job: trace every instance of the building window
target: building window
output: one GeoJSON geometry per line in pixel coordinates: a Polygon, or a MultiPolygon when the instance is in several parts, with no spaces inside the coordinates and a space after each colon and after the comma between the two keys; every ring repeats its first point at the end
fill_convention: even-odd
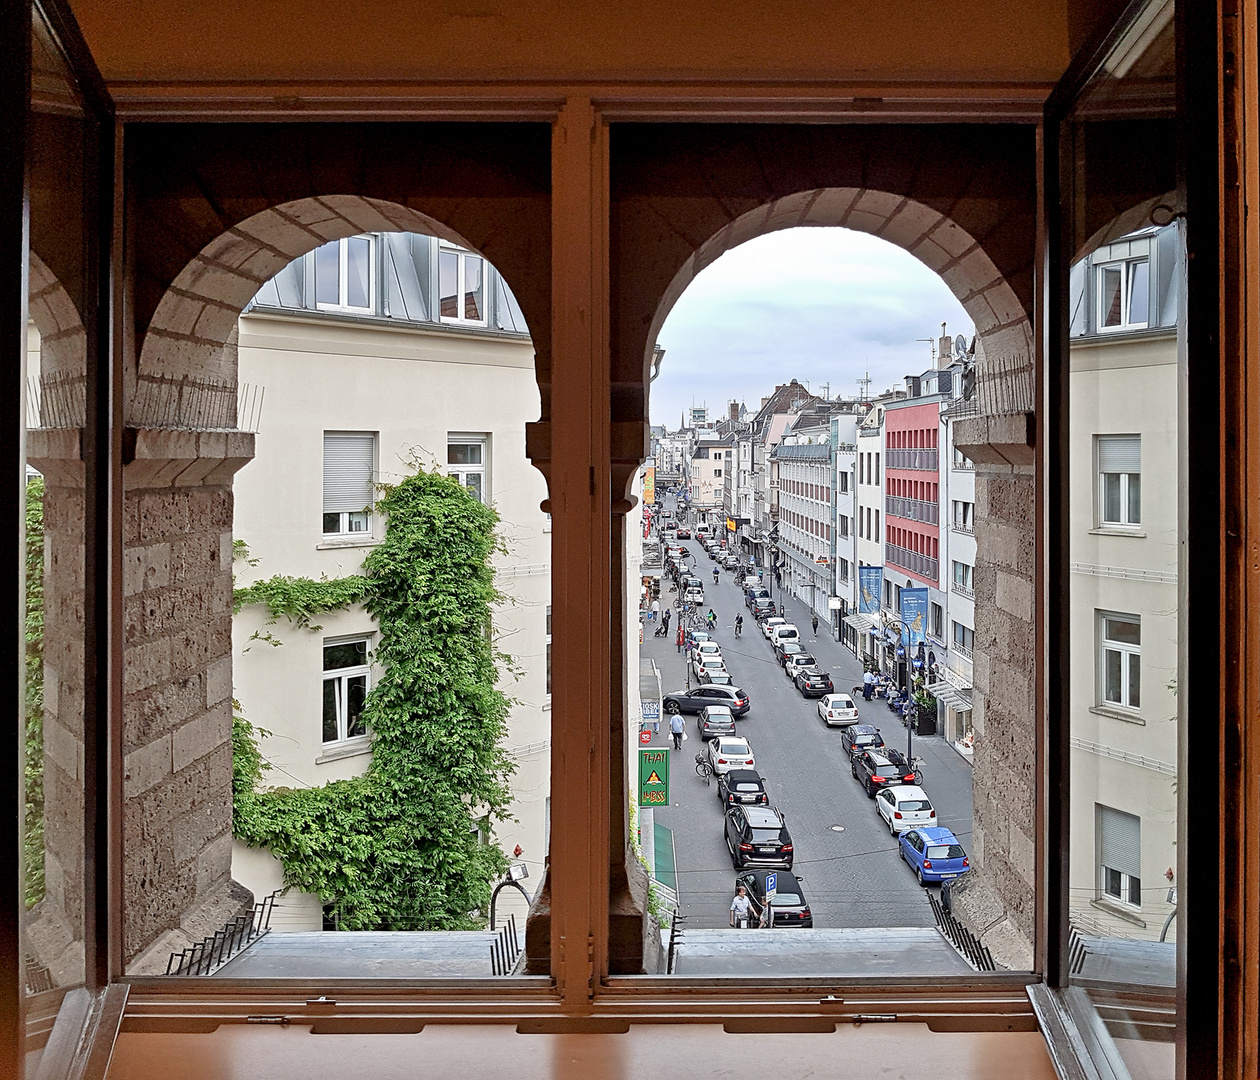
{"type": "Polygon", "coordinates": [[[962,624],[955,621],[952,625],[952,634],[953,644],[965,653],[969,657],[974,649],[974,631],[962,624]]]}
{"type": "Polygon", "coordinates": [[[929,634],[939,640],[943,638],[943,610],[940,604],[930,603],[930,615],[929,634]]]}
{"type": "Polygon", "coordinates": [[[376,434],[363,432],[325,432],[323,452],[323,534],[332,537],[368,537],[372,531],[373,480],[375,466],[376,434]]]}
{"type": "Polygon", "coordinates": [[[1100,435],[1095,437],[1098,466],[1098,483],[1099,521],[1101,525],[1135,526],[1141,524],[1141,440],[1139,435],[1100,435]]]}
{"type": "Polygon", "coordinates": [[[838,490],[840,494],[847,494],[849,490],[849,474],[846,470],[838,473],[837,479],[838,483],[838,490]]]}
{"type": "Polygon", "coordinates": [[[1103,264],[1097,267],[1098,305],[1097,315],[1099,332],[1147,328],[1149,315],[1149,259],[1140,259],[1103,264]]]}
{"type": "Polygon", "coordinates": [[[1099,861],[1099,898],[1112,900],[1137,908],[1141,908],[1141,822],[1139,817],[1096,803],[1099,861]]]}
{"type": "Polygon", "coordinates": [[[845,582],[849,581],[850,575],[850,565],[847,559],[839,559],[840,581],[845,582]]]}
{"type": "Polygon", "coordinates": [[[849,518],[844,515],[839,515],[839,534],[840,538],[848,538],[849,534],[849,518]]]}
{"type": "Polygon", "coordinates": [[[449,435],[448,440],[448,474],[455,478],[474,498],[483,503],[488,502],[486,477],[488,440],[486,436],[466,435],[449,435]]]}
{"type": "Polygon", "coordinates": [[[970,592],[973,587],[973,567],[961,562],[953,561],[953,584],[970,592]]]}
{"type": "Polygon", "coordinates": [[[325,310],[339,310],[371,313],[375,311],[376,280],[375,267],[375,236],[355,236],[324,244],[313,252],[316,307],[325,310]]]}
{"type": "Polygon", "coordinates": [[[486,263],[480,256],[443,242],[439,251],[439,306],[441,322],[486,326],[486,263]]]}
{"type": "Polygon", "coordinates": [[[721,478],[723,474],[721,469],[714,469],[713,474],[714,478],[721,478]]]}
{"type": "Polygon", "coordinates": [[[1099,613],[1099,683],[1101,703],[1136,710],[1140,708],[1140,652],[1141,636],[1140,617],[1135,615],[1099,613]]]}
{"type": "Polygon", "coordinates": [[[874,453],[874,464],[873,483],[877,486],[880,482],[880,453],[874,453]]]}
{"type": "Polygon", "coordinates": [[[368,664],[368,638],[326,643],[323,650],[323,713],[322,736],[324,745],[365,737],[367,730],[363,717],[364,704],[369,687],[370,671],[368,664]]]}
{"type": "Polygon", "coordinates": [[[952,503],[953,525],[957,528],[964,531],[970,531],[974,529],[974,503],[964,501],[954,500],[952,503]]]}
{"type": "Polygon", "coordinates": [[[876,508],[874,511],[872,540],[879,543],[880,533],[880,511],[876,508]]]}
{"type": "Polygon", "coordinates": [[[545,645],[546,665],[546,694],[549,701],[552,694],[552,606],[547,604],[546,611],[545,645]]]}

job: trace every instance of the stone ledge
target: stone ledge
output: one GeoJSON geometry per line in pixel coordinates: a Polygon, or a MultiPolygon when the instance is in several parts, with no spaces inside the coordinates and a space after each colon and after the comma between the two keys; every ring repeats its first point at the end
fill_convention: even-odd
{"type": "Polygon", "coordinates": [[[43,475],[48,486],[83,488],[85,475],[81,452],[82,430],[78,428],[56,429],[29,429],[26,435],[26,451],[28,463],[43,475]]]}
{"type": "Polygon", "coordinates": [[[1030,412],[1012,415],[970,417],[956,421],[953,445],[969,459],[978,464],[1005,466],[1033,466],[1036,460],[1035,417],[1030,412]]]}
{"type": "Polygon", "coordinates": [[[255,456],[255,437],[253,433],[238,431],[191,431],[129,428],[123,434],[124,484],[128,490],[158,488],[226,485],[234,474],[255,456]]]}

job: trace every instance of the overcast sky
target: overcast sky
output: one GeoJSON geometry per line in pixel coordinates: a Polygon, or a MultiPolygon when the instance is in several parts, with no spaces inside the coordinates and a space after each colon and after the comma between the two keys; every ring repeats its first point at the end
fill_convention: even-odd
{"type": "Polygon", "coordinates": [[[818,394],[830,382],[830,396],[854,397],[859,391],[857,380],[870,371],[872,396],[931,366],[931,346],[917,338],[939,337],[942,320],[950,335],[975,333],[969,318],[940,278],[902,248],[863,233],[833,227],[792,229],[759,237],[724,254],[692,282],[667,317],[657,341],[667,352],[651,392],[651,423],[677,428],[683,408],[707,403],[712,418],[736,398],[754,413],[775,385],[795,377],[818,394]]]}

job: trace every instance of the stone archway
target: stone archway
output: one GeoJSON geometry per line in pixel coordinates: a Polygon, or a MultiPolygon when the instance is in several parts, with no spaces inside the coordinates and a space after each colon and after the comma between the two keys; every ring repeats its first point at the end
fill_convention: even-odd
{"type": "Polygon", "coordinates": [[[129,974],[163,973],[169,955],[210,934],[253,902],[250,894],[232,879],[232,603],[233,477],[254,455],[254,435],[236,428],[237,319],[262,286],[290,262],[330,241],[367,232],[421,232],[477,250],[464,236],[429,215],[388,201],[357,195],[320,195],[271,206],[244,218],[208,241],[175,275],[153,309],[128,386],[124,448],[125,550],[123,751],[124,948],[129,974]]]}

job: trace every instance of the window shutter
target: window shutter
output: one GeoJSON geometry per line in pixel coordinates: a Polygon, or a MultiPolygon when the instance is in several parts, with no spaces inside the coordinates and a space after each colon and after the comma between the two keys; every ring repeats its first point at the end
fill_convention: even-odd
{"type": "Polygon", "coordinates": [[[371,433],[335,433],[325,432],[324,437],[324,512],[360,512],[372,506],[374,500],[372,483],[375,435],[371,433]]]}
{"type": "Polygon", "coordinates": [[[1136,816],[1105,806],[1099,806],[1101,839],[1100,846],[1100,858],[1102,865],[1137,878],[1141,878],[1140,833],[1140,818],[1136,816]]]}
{"type": "Polygon", "coordinates": [[[1140,435],[1126,435],[1124,436],[1098,436],[1098,460],[1100,473],[1141,473],[1140,435]]]}

